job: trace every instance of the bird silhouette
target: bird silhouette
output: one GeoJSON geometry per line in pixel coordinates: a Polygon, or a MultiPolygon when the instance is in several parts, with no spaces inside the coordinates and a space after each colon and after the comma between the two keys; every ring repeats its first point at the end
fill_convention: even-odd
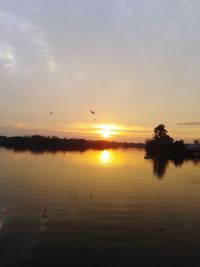
{"type": "Polygon", "coordinates": [[[43,215],[42,213],[43,218],[47,218],[48,216],[47,212],[48,214],[48,208],[45,208],[43,211],[43,215]]]}
{"type": "Polygon", "coordinates": [[[90,113],[94,115],[96,112],[92,110],[90,110],[90,113]]]}
{"type": "Polygon", "coordinates": [[[51,115],[55,114],[53,112],[49,112],[50,116],[51,115]]]}

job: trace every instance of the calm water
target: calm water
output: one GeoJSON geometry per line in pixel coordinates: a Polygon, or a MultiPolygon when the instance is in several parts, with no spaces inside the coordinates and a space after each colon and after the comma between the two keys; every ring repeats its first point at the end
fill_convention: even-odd
{"type": "Polygon", "coordinates": [[[200,266],[200,258],[199,254],[200,240],[200,166],[198,162],[188,161],[176,166],[173,162],[154,162],[144,159],[144,151],[133,149],[77,152],[32,154],[28,152],[16,152],[0,149],[0,266],[39,266],[39,262],[46,266],[159,266],[200,266]]]}

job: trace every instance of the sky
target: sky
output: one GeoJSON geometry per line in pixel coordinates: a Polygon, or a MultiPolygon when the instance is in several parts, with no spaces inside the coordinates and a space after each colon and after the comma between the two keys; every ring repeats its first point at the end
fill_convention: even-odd
{"type": "Polygon", "coordinates": [[[154,127],[161,123],[165,124],[171,136],[175,139],[182,139],[189,141],[200,137],[200,121],[199,106],[200,92],[199,88],[200,82],[200,1],[194,0],[74,0],[0,0],[0,135],[30,135],[34,134],[55,135],[62,137],[81,137],[91,139],[109,138],[113,140],[142,142],[147,138],[151,138],[154,127]],[[92,115],[90,110],[95,111],[92,115]]]}

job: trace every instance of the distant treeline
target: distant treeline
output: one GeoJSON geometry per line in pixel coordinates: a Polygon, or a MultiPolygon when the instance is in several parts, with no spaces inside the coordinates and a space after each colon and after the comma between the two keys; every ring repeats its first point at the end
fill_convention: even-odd
{"type": "Polygon", "coordinates": [[[143,148],[145,144],[139,143],[116,142],[115,141],[99,140],[95,141],[91,140],[79,139],[74,139],[60,138],[56,136],[51,137],[47,136],[33,135],[35,136],[16,136],[12,137],[0,136],[0,146],[3,147],[16,150],[30,150],[35,152],[50,151],[84,151],[88,149],[105,149],[114,148],[112,149],[121,148],[131,148],[129,147],[143,148]]]}

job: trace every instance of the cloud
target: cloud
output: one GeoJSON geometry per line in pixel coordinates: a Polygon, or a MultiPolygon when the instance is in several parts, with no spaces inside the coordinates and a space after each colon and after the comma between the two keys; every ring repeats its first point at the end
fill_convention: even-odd
{"type": "Polygon", "coordinates": [[[55,62],[54,61],[50,61],[49,63],[48,61],[48,67],[51,72],[56,72],[57,70],[57,66],[55,62]]]}
{"type": "Polygon", "coordinates": [[[26,17],[21,14],[15,14],[12,12],[4,13],[0,12],[0,18],[1,22],[0,29],[0,64],[8,74],[13,74],[17,71],[23,71],[28,69],[32,71],[36,71],[40,72],[42,69],[47,71],[54,72],[57,70],[57,64],[56,60],[54,56],[44,29],[36,22],[26,17]]]}
{"type": "Polygon", "coordinates": [[[133,87],[133,83],[129,80],[121,80],[120,83],[123,89],[124,88],[132,88],[133,87]]]}
{"type": "Polygon", "coordinates": [[[7,44],[3,43],[0,42],[0,60],[1,70],[5,71],[10,74],[14,74],[16,70],[17,65],[16,60],[15,53],[15,49],[11,46],[7,44]]]}
{"type": "Polygon", "coordinates": [[[6,15],[6,13],[2,12],[0,12],[0,18],[3,17],[7,16],[6,15]]]}
{"type": "Polygon", "coordinates": [[[67,133],[80,134],[81,136],[86,134],[99,135],[101,130],[108,130],[112,132],[114,136],[124,137],[129,136],[133,136],[138,134],[146,136],[147,134],[151,134],[152,130],[146,127],[134,126],[119,125],[109,124],[103,124],[83,123],[67,123],[61,124],[63,123],[59,124],[58,124],[56,128],[57,128],[58,132],[63,133],[67,133]]]}
{"type": "Polygon", "coordinates": [[[200,126],[200,122],[185,122],[181,123],[176,124],[178,125],[185,126],[200,126]]]}
{"type": "Polygon", "coordinates": [[[75,73],[76,77],[81,80],[82,80],[85,74],[84,71],[79,71],[75,73]]]}

